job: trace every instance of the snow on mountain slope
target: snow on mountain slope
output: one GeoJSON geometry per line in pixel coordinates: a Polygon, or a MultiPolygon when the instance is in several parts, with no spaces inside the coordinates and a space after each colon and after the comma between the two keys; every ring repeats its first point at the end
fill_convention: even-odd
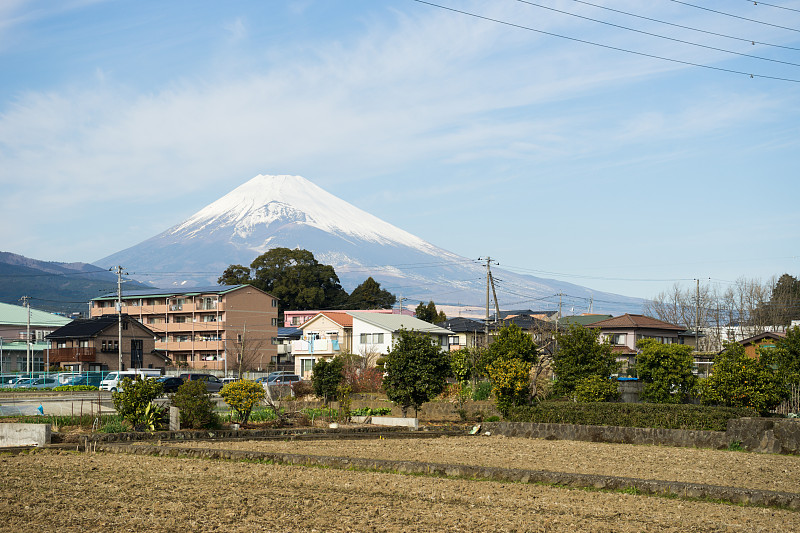
{"type": "Polygon", "coordinates": [[[343,237],[351,237],[356,240],[388,245],[402,244],[426,252],[439,251],[423,240],[384,221],[344,201],[322,189],[303,177],[286,175],[276,176],[258,175],[200,211],[173,229],[170,233],[193,237],[202,234],[203,230],[211,227],[216,231],[232,226],[235,238],[245,241],[258,234],[261,228],[292,223],[302,224],[343,237]]]}
{"type": "MultiPolygon", "coordinates": [[[[232,264],[248,265],[260,254],[274,247],[301,248],[312,251],[317,261],[334,266],[344,288],[349,292],[370,275],[387,290],[414,301],[433,300],[439,303],[479,304],[485,300],[485,265],[435,246],[348,203],[299,176],[271,176],[259,175],[199,211],[183,222],[132,247],[96,261],[100,266],[122,265],[132,277],[157,287],[213,285],[226,267],[232,264]]],[[[594,292],[586,288],[563,282],[496,270],[503,283],[498,288],[498,300],[517,309],[525,301],[538,308],[555,305],[551,299],[546,305],[544,299],[562,292],[588,302],[591,296],[605,296],[615,310],[639,312],[642,307],[636,299],[594,292]]]]}

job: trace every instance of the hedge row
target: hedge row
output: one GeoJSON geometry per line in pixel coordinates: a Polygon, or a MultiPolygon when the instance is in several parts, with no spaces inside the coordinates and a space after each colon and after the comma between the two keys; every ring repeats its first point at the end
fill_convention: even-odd
{"type": "Polygon", "coordinates": [[[511,410],[506,420],[514,422],[554,423],[569,424],[675,429],[725,431],[729,419],[758,416],[757,412],[751,409],[677,404],[620,403],[579,403],[560,401],[546,401],[530,406],[518,407],[511,410]]]}

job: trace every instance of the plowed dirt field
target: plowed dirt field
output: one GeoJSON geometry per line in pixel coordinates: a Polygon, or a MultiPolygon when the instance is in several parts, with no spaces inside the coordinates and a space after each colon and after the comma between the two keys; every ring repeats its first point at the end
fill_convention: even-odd
{"type": "MultiPolygon", "coordinates": [[[[46,451],[29,454],[0,456],[0,531],[54,531],[73,532],[96,531],[174,532],[182,531],[239,532],[262,531],[672,531],[800,531],[800,512],[611,492],[599,492],[539,485],[434,478],[381,473],[199,459],[46,451]]],[[[722,451],[488,437],[452,437],[434,439],[330,441],[182,443],[190,447],[213,446],[221,448],[497,466],[694,482],[800,493],[800,458],[722,451]]]]}

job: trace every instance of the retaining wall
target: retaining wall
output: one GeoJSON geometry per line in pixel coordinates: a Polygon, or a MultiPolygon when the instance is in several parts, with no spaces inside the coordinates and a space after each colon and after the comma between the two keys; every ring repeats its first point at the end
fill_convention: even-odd
{"type": "Polygon", "coordinates": [[[500,435],[554,440],[570,440],[617,443],[724,449],[737,442],[747,451],[766,453],[800,454],[800,419],[742,418],[729,421],[725,432],[709,431],[644,428],[535,423],[499,422],[484,423],[481,430],[500,435]]]}

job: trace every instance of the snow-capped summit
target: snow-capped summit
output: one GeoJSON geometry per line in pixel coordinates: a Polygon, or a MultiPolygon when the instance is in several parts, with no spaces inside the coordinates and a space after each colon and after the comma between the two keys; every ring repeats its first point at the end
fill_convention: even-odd
{"type": "Polygon", "coordinates": [[[265,234],[265,228],[272,232],[288,224],[305,225],[328,233],[374,243],[393,245],[400,244],[424,251],[435,251],[428,243],[332,195],[301,176],[278,175],[258,175],[198,212],[183,223],[170,230],[170,234],[178,234],[188,237],[200,236],[208,227],[218,232],[224,228],[232,228],[234,239],[245,241],[261,249],[255,241],[265,234]]]}
{"type": "MultiPolygon", "coordinates": [[[[433,245],[366,212],[329,193],[302,177],[259,175],[197,212],[186,220],[147,240],[95,262],[99,266],[108,267],[121,264],[134,278],[161,288],[212,285],[230,264],[249,265],[259,255],[274,247],[299,248],[310,250],[319,262],[333,266],[345,290],[350,291],[370,276],[391,292],[414,301],[475,305],[485,301],[485,269],[483,265],[433,245]]],[[[561,292],[589,300],[592,291],[576,285],[497,270],[505,283],[514,289],[504,294],[502,287],[497,291],[500,305],[506,300],[514,304],[529,301],[539,308],[548,307],[541,299],[561,292]]],[[[621,310],[638,312],[640,306],[635,299],[615,296],[621,310]]]]}

